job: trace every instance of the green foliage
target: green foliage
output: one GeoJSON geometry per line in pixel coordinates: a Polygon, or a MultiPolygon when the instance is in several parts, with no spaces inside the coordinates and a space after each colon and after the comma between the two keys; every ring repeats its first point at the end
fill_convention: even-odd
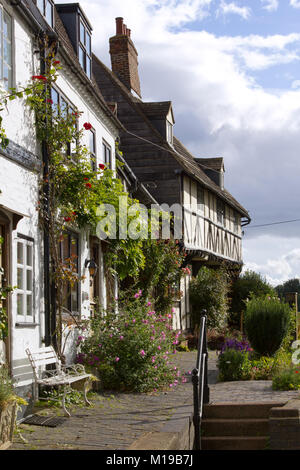
{"type": "MultiPolygon", "coordinates": [[[[5,285],[5,281],[4,278],[5,274],[3,268],[0,267],[0,340],[4,340],[8,335],[8,321],[7,312],[5,306],[5,301],[10,293],[13,291],[13,287],[9,286],[10,285],[5,285]]],[[[0,237],[0,253],[2,252],[1,247],[3,243],[3,239],[4,238],[0,237]]]]}
{"type": "MultiPolygon", "coordinates": [[[[63,390],[58,388],[52,388],[48,390],[44,389],[41,393],[41,397],[44,399],[38,402],[37,401],[37,406],[45,407],[45,405],[49,407],[54,407],[61,408],[61,401],[63,397],[63,390]]],[[[85,404],[84,398],[82,392],[73,389],[65,396],[65,402],[66,406],[71,405],[83,407],[85,404]]]]}
{"type": "Polygon", "coordinates": [[[246,305],[246,301],[250,296],[251,294],[257,296],[270,295],[274,295],[274,290],[260,274],[250,270],[248,270],[240,275],[238,279],[233,282],[231,290],[231,300],[229,320],[230,325],[240,329],[241,321],[241,314],[245,311],[246,305]]]}
{"type": "Polygon", "coordinates": [[[195,325],[199,324],[199,319],[203,309],[207,310],[208,328],[222,328],[226,324],[226,320],[228,309],[228,299],[227,295],[229,290],[229,284],[228,277],[225,270],[223,268],[213,269],[203,266],[200,269],[196,277],[191,281],[190,288],[190,299],[192,306],[192,314],[193,324],[195,325]]]}
{"type": "Polygon", "coordinates": [[[288,304],[281,303],[277,297],[272,297],[268,296],[262,297],[253,297],[247,302],[247,307],[245,317],[245,329],[249,340],[254,350],[261,355],[270,356],[274,355],[281,345],[288,331],[290,316],[290,309],[288,304]]]}
{"type": "Polygon", "coordinates": [[[226,349],[223,353],[219,355],[218,361],[219,375],[219,381],[231,381],[250,380],[251,376],[251,363],[249,359],[248,352],[245,352],[232,349],[226,349]]]}
{"type": "Polygon", "coordinates": [[[299,367],[294,366],[289,368],[284,369],[279,372],[273,377],[272,386],[273,390],[300,390],[300,371],[299,367]]]}
{"type": "Polygon", "coordinates": [[[153,391],[165,386],[172,387],[176,386],[180,378],[180,373],[172,363],[170,356],[178,343],[178,334],[174,336],[171,325],[172,315],[161,315],[152,310],[150,303],[143,300],[139,291],[133,299],[120,300],[118,306],[119,311],[117,315],[114,311],[99,312],[92,321],[91,326],[92,334],[83,339],[79,336],[80,352],[77,358],[77,362],[98,369],[100,381],[104,389],[127,390],[137,392],[153,391]]]}
{"type": "Polygon", "coordinates": [[[8,402],[12,399],[13,395],[13,383],[8,371],[8,369],[6,366],[2,365],[1,367],[0,365],[0,409],[8,402]]]}
{"type": "Polygon", "coordinates": [[[165,312],[169,310],[175,300],[180,299],[181,293],[179,288],[181,277],[190,273],[189,267],[183,268],[184,261],[186,255],[183,249],[179,245],[178,241],[174,240],[152,240],[150,238],[144,240],[142,248],[145,259],[145,266],[139,271],[139,275],[134,285],[135,291],[142,290],[144,298],[153,296],[154,300],[153,308],[159,312],[165,312]]]}

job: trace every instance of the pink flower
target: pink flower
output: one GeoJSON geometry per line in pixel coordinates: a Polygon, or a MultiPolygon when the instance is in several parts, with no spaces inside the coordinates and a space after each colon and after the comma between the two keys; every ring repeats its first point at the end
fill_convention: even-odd
{"type": "Polygon", "coordinates": [[[146,353],[145,352],[143,349],[140,351],[140,355],[143,357],[144,357],[146,353]]]}
{"type": "Polygon", "coordinates": [[[151,301],[147,302],[147,306],[151,306],[151,302],[149,302],[151,301]]]}
{"type": "Polygon", "coordinates": [[[121,335],[119,339],[122,340],[124,339],[124,336],[121,335]]]}
{"type": "Polygon", "coordinates": [[[121,359],[118,357],[116,357],[115,360],[117,362],[121,359]]]}

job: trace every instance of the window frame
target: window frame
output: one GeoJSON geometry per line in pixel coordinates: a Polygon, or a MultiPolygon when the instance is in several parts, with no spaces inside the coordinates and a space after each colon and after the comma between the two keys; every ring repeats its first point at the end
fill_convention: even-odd
{"type": "Polygon", "coordinates": [[[14,22],[13,11],[7,11],[11,9],[5,7],[1,2],[0,5],[1,14],[0,23],[0,83],[1,88],[7,91],[11,88],[15,86],[15,44],[14,37],[15,37],[14,30],[15,32],[14,22]],[[4,16],[5,14],[9,17],[10,21],[10,38],[7,39],[10,41],[10,64],[4,60],[4,16]],[[4,68],[5,64],[10,70],[10,80],[7,81],[7,86],[5,85],[4,76],[4,68]]]}
{"type": "Polygon", "coordinates": [[[77,43],[78,51],[78,59],[82,68],[89,79],[91,80],[92,74],[92,35],[90,29],[80,13],[78,16],[78,39],[77,43]],[[81,28],[85,29],[84,30],[84,42],[81,41],[82,37],[81,32],[81,28]],[[81,63],[80,56],[80,51],[84,52],[83,53],[83,64],[81,63]],[[86,41],[87,35],[89,38],[89,51],[87,45],[87,39],[86,41]],[[87,57],[89,60],[90,67],[88,71],[87,64],[87,57]]]}
{"type": "MultiPolygon", "coordinates": [[[[63,307],[69,310],[73,315],[80,316],[81,305],[80,290],[80,282],[78,281],[75,286],[71,290],[70,286],[67,286],[67,297],[68,298],[64,299],[63,307]],[[76,288],[76,298],[77,310],[72,310],[72,294],[76,288]],[[64,304],[67,303],[67,306],[64,304]]],[[[64,238],[66,235],[68,238],[68,256],[64,258],[63,245],[63,240],[59,244],[59,252],[60,260],[62,261],[65,259],[71,258],[71,254],[72,250],[71,248],[72,244],[72,239],[75,239],[77,242],[76,248],[77,254],[77,270],[76,274],[80,277],[81,264],[80,261],[80,234],[71,230],[66,230],[63,234],[64,238]]]]}
{"type": "Polygon", "coordinates": [[[204,189],[201,185],[197,184],[197,210],[200,214],[204,215],[205,203],[205,198],[204,189]],[[200,196],[201,193],[201,198],[200,196]]]}
{"type": "Polygon", "coordinates": [[[39,0],[36,0],[36,5],[42,15],[51,28],[54,29],[55,25],[54,5],[54,4],[53,0],[41,0],[41,1],[43,4],[43,12],[41,9],[39,4],[39,0]],[[51,6],[51,23],[49,23],[46,13],[47,13],[46,8],[46,7],[49,3],[51,6]]]}
{"type": "Polygon", "coordinates": [[[226,210],[224,201],[218,198],[217,201],[216,207],[217,217],[217,223],[222,226],[225,227],[225,222],[226,210]]]}
{"type": "Polygon", "coordinates": [[[112,148],[103,138],[102,143],[102,145],[103,161],[106,167],[110,169],[112,169],[112,148]],[[106,154],[107,156],[107,151],[109,151],[109,163],[107,163],[106,154]]]}
{"type": "MultiPolygon", "coordinates": [[[[62,100],[66,103],[67,109],[67,114],[71,113],[70,112],[74,113],[76,112],[76,108],[61,90],[56,86],[51,85],[51,99],[53,100],[53,95],[52,93],[54,92],[56,93],[58,98],[57,103],[59,112],[62,112],[61,101],[62,100]]],[[[77,142],[69,142],[66,144],[67,148],[67,155],[72,158],[72,147],[73,145],[77,146],[77,142]]],[[[77,131],[78,129],[78,120],[76,117],[75,124],[77,131]]],[[[55,111],[53,107],[54,103],[53,101],[52,105],[52,113],[56,112],[55,111]]]]}
{"type": "Polygon", "coordinates": [[[35,242],[33,238],[23,235],[18,233],[16,239],[16,261],[17,287],[15,292],[16,294],[17,310],[16,308],[17,316],[18,320],[22,319],[22,322],[27,323],[35,323],[35,318],[36,314],[35,310],[36,304],[35,297],[34,292],[35,294],[35,242]],[[27,315],[27,299],[31,294],[31,303],[32,315],[27,315]],[[23,263],[19,263],[18,256],[18,244],[22,245],[23,263]],[[22,313],[19,313],[18,298],[19,294],[23,296],[22,313]],[[31,289],[27,289],[27,271],[31,271],[31,289]],[[22,288],[19,287],[18,280],[18,270],[22,269],[22,288]],[[31,247],[31,261],[32,265],[27,263],[28,259],[28,247],[31,247]]]}
{"type": "Polygon", "coordinates": [[[97,169],[97,147],[96,130],[93,128],[90,129],[89,139],[92,139],[91,138],[91,133],[93,137],[93,152],[91,149],[90,140],[89,141],[89,148],[91,159],[91,166],[93,171],[96,171],[97,169]]]}

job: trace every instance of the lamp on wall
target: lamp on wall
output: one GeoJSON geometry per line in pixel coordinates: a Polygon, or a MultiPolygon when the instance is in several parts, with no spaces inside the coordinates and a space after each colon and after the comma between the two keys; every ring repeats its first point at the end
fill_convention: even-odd
{"type": "Polygon", "coordinates": [[[98,268],[97,264],[96,263],[93,259],[90,260],[86,260],[85,263],[85,268],[87,268],[89,269],[89,273],[91,277],[97,276],[96,275],[98,268]]]}

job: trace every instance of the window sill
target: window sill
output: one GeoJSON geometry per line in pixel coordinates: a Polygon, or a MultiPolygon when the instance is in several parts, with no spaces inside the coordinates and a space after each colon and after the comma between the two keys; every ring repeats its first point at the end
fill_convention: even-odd
{"type": "Polygon", "coordinates": [[[21,322],[17,322],[16,324],[15,322],[15,327],[18,328],[34,328],[40,325],[37,323],[21,322]]]}

